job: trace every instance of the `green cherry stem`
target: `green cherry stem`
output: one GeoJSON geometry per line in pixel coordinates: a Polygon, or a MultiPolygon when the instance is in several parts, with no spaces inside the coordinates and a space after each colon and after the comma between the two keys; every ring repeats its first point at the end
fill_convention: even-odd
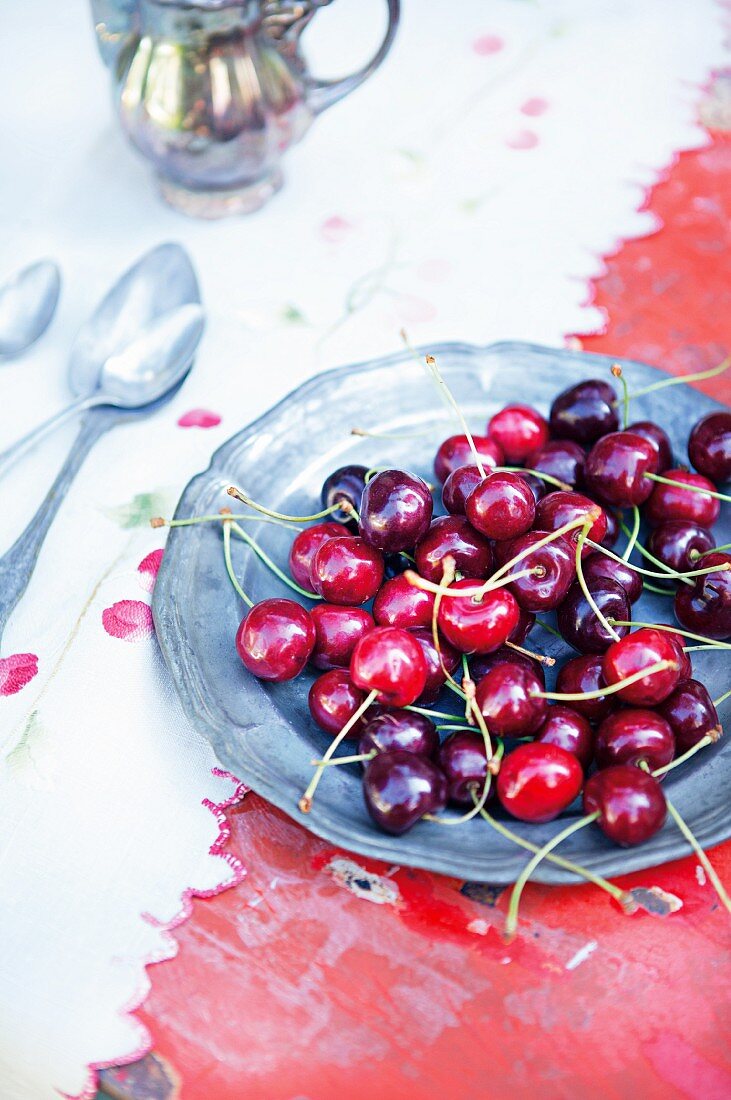
{"type": "Polygon", "coordinates": [[[577,578],[583,594],[599,621],[616,643],[621,638],[598,606],[587,584],[583,573],[582,562],[582,550],[592,521],[584,524],[577,541],[575,553],[575,562],[577,578]]]}
{"type": "Polygon", "coordinates": [[[435,425],[431,424],[429,426],[422,429],[406,432],[379,432],[358,428],[351,428],[350,434],[357,437],[362,438],[393,439],[413,439],[422,437],[433,433],[435,425]]]}
{"type": "Polygon", "coordinates": [[[730,689],[716,699],[713,702],[714,707],[718,707],[722,703],[728,698],[731,697],[731,689],[730,689]]]}
{"type": "Polygon", "coordinates": [[[706,380],[717,376],[727,370],[731,364],[731,357],[728,357],[720,364],[714,368],[704,371],[685,376],[679,376],[668,378],[636,391],[630,395],[633,398],[640,397],[667,387],[679,384],[688,384],[694,382],[706,380]]]}
{"type": "Polygon", "coordinates": [[[377,750],[373,749],[369,753],[352,755],[330,759],[314,759],[310,762],[312,766],[325,767],[340,765],[359,762],[367,762],[377,755],[377,750]]]}
{"type": "Polygon", "coordinates": [[[644,589],[665,597],[672,597],[676,594],[671,590],[665,589],[655,585],[646,580],[643,583],[644,589]]]}
{"type": "Polygon", "coordinates": [[[220,522],[232,520],[262,523],[283,527],[291,531],[293,529],[300,531],[305,529],[293,524],[262,515],[242,514],[234,514],[227,510],[223,510],[215,514],[196,516],[180,519],[167,520],[162,517],[153,517],[150,521],[150,526],[154,528],[168,527],[173,528],[193,526],[198,524],[220,522]]]}
{"type": "Polygon", "coordinates": [[[562,693],[538,691],[533,693],[535,697],[562,702],[580,701],[595,699],[620,691],[624,688],[636,683],[642,679],[671,668],[677,669],[677,663],[671,660],[662,660],[645,668],[618,682],[585,693],[562,693]]]}
{"type": "Polygon", "coordinates": [[[571,491],[573,487],[568,483],[554,477],[531,468],[515,466],[497,466],[493,472],[517,472],[521,474],[530,474],[547,483],[554,486],[563,491],[571,491]]]}
{"type": "Polygon", "coordinates": [[[332,741],[319,764],[306,790],[298,803],[299,810],[303,813],[310,813],[313,798],[317,787],[327,765],[339,745],[360,718],[376,699],[378,695],[378,690],[372,690],[366,697],[332,741]]]}
{"type": "Polygon", "coordinates": [[[629,415],[630,397],[628,387],[620,365],[615,363],[611,368],[612,375],[620,382],[623,393],[623,430],[626,430],[629,423],[629,415]]]}
{"type": "Polygon", "coordinates": [[[715,547],[700,553],[692,550],[690,555],[693,560],[697,560],[711,554],[731,551],[731,543],[727,543],[720,546],[715,547]]]}
{"type": "Polygon", "coordinates": [[[701,493],[724,502],[731,502],[731,495],[726,494],[713,490],[671,479],[658,474],[648,472],[644,475],[649,479],[658,483],[663,484],[698,493],[701,493]]]}
{"type": "Polygon", "coordinates": [[[408,705],[402,709],[417,713],[432,719],[440,719],[453,722],[459,721],[459,715],[452,714],[448,713],[420,707],[415,705],[408,705]]]}
{"type": "Polygon", "coordinates": [[[693,746],[683,754],[662,767],[656,769],[651,773],[654,777],[658,778],[684,763],[698,752],[707,746],[716,742],[721,735],[720,727],[717,727],[719,731],[715,736],[707,735],[702,738],[693,746]]]}
{"type": "Polygon", "coordinates": [[[536,624],[546,631],[559,639],[563,640],[562,636],[558,630],[548,623],[543,620],[536,618],[536,624]]]}
{"type": "Polygon", "coordinates": [[[622,561],[627,563],[633,550],[638,538],[640,529],[640,510],[635,504],[632,508],[634,518],[632,532],[630,536],[626,547],[622,555],[622,561]]]}
{"type": "Polygon", "coordinates": [[[311,515],[301,516],[294,516],[271,510],[256,502],[241,490],[234,486],[230,486],[226,491],[229,495],[268,517],[282,521],[296,523],[312,521],[325,518],[337,511],[343,511],[352,516],[356,512],[347,501],[337,502],[328,508],[311,515]]]}
{"type": "Polygon", "coordinates": [[[680,628],[668,625],[642,621],[623,621],[612,619],[612,623],[617,626],[627,626],[631,628],[650,628],[680,635],[702,643],[710,648],[725,649],[731,650],[731,643],[722,642],[687,631],[680,628]]]}
{"type": "Polygon", "coordinates": [[[719,877],[709,860],[706,854],[670,799],[666,797],[667,807],[677,826],[696,854],[699,861],[705,870],[720,900],[727,911],[731,914],[731,899],[719,877]]]}
{"type": "Polygon", "coordinates": [[[555,658],[537,652],[526,648],[509,640],[505,642],[506,647],[549,667],[555,666],[555,658]]]}
{"type": "Polygon", "coordinates": [[[223,550],[226,569],[230,580],[234,588],[242,600],[246,603],[249,608],[253,607],[254,603],[244,591],[241,586],[235,574],[231,558],[231,522],[224,522],[223,527],[223,550]]]}
{"type": "MultiPolygon", "coordinates": [[[[312,600],[320,600],[322,597],[301,587],[284,573],[253,538],[236,523],[232,521],[231,526],[239,538],[243,540],[270,571],[283,583],[298,594],[312,600]]],[[[225,524],[225,530],[230,524],[225,524]]]]}
{"type": "MultiPolygon", "coordinates": [[[[428,814],[424,814],[424,819],[440,825],[449,826],[463,824],[475,817],[481,812],[489,796],[493,775],[497,773],[504,749],[502,742],[500,741],[494,755],[487,755],[488,765],[481,795],[474,803],[473,807],[458,818],[450,818],[428,814]]],[[[485,731],[484,736],[486,743],[486,750],[490,738],[485,731]]],[[[474,801],[474,788],[470,789],[474,801]]]]}
{"type": "MultiPolygon", "coordinates": [[[[660,568],[670,579],[676,576],[675,571],[653,555],[638,541],[634,547],[644,558],[660,568]]],[[[631,537],[631,531],[622,520],[620,524],[621,529],[626,536],[631,537]]],[[[688,584],[693,583],[689,581],[684,582],[688,584]]]]}

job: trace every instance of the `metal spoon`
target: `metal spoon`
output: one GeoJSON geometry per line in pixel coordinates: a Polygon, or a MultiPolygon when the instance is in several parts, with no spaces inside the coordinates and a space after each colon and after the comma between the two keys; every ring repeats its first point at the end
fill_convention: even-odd
{"type": "Polygon", "coordinates": [[[0,288],[0,359],[17,357],[34,343],[47,328],[55,312],[60,292],[61,278],[57,265],[49,260],[43,260],[26,267],[16,274],[0,288]]]}

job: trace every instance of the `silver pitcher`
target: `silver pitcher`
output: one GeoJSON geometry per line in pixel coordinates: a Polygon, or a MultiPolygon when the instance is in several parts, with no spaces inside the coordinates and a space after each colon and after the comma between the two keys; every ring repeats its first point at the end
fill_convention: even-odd
{"type": "Polygon", "coordinates": [[[301,139],[315,116],[357,87],[378,67],[391,46],[399,19],[400,0],[387,0],[389,20],[386,36],[372,61],[359,71],[338,81],[320,81],[310,75],[299,49],[300,34],[316,12],[331,0],[91,0],[98,44],[103,61],[112,72],[115,103],[123,129],[137,149],[154,164],[164,199],[189,215],[211,218],[256,210],[282,185],[281,158],[287,148],[301,139]]]}

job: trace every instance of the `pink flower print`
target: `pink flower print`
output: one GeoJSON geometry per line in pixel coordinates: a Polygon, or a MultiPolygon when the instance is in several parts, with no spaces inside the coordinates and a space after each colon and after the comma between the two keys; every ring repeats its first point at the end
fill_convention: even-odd
{"type": "Polygon", "coordinates": [[[111,636],[125,641],[138,641],[152,634],[154,630],[151,609],[148,604],[138,600],[120,600],[102,612],[102,623],[106,632],[111,636]]]}
{"type": "Polygon", "coordinates": [[[20,653],[4,658],[0,658],[0,696],[9,696],[18,692],[24,687],[38,674],[38,657],[31,653],[20,653]]]}
{"type": "Polygon", "coordinates": [[[549,105],[547,100],[541,97],[531,97],[523,102],[520,108],[521,113],[530,117],[537,117],[543,114],[547,110],[549,105]]]}
{"type": "Polygon", "coordinates": [[[333,215],[324,220],[321,225],[319,232],[323,240],[333,244],[337,244],[344,240],[350,234],[354,227],[350,222],[338,215],[333,215]]]}
{"type": "Polygon", "coordinates": [[[221,417],[216,413],[205,409],[197,408],[188,411],[179,418],[177,422],[178,426],[182,428],[196,427],[205,429],[215,427],[221,423],[221,417]]]}
{"type": "Polygon", "coordinates": [[[161,564],[164,551],[160,548],[152,551],[140,562],[137,568],[140,575],[140,584],[146,592],[151,593],[154,587],[155,581],[161,564]]]}
{"type": "Polygon", "coordinates": [[[504,48],[504,40],[497,35],[491,34],[486,34],[478,37],[473,41],[472,46],[473,51],[479,56],[489,56],[499,52],[504,48]]]}
{"type": "Polygon", "coordinates": [[[523,129],[506,138],[506,143],[510,148],[518,150],[525,150],[533,148],[539,143],[538,135],[534,132],[527,129],[523,129]]]}

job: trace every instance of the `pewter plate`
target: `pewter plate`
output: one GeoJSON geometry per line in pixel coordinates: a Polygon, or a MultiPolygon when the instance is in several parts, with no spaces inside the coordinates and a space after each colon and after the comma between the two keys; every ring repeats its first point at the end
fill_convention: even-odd
{"type": "MultiPolygon", "coordinates": [[[[423,822],[397,839],[378,831],[365,811],[358,764],[329,769],[320,783],[311,814],[303,816],[296,805],[311,775],[310,761],[321,754],[329,741],[308,716],[307,693],[315,674],[308,672],[292,683],[271,686],[249,676],[236,655],[234,637],[243,609],[224,572],[219,525],[172,529],[155,590],[153,609],[158,638],[188,717],[211,743],[221,763],[271,802],[319,836],[352,851],[396,864],[417,866],[465,879],[504,883],[514,881],[526,861],[526,853],[498,835],[480,818],[450,829],[423,822]]],[[[215,512],[230,501],[225,487],[236,483],[268,506],[293,515],[317,511],[321,484],[331,470],[347,462],[402,465],[428,477],[438,441],[457,430],[420,365],[404,353],[318,375],[223,445],[213,456],[210,467],[191,481],[179,501],[177,517],[215,512]],[[351,426],[387,432],[428,431],[413,439],[358,439],[350,434],[351,426]]],[[[482,429],[488,416],[508,401],[525,401],[546,412],[555,393],[588,377],[609,377],[610,358],[518,343],[503,343],[485,348],[450,342],[430,349],[473,428],[482,429]]],[[[726,738],[670,774],[665,788],[704,846],[711,846],[731,835],[728,801],[731,747],[726,738]]],[[[605,876],[640,869],[683,856],[690,850],[670,819],[648,844],[629,850],[616,849],[594,826],[580,832],[561,845],[562,854],[605,876]]],[[[683,461],[689,427],[700,416],[720,406],[688,387],[671,387],[633,402],[632,419],[654,418],[669,431],[678,461],[683,461]]],[[[234,561],[243,586],[254,599],[291,594],[240,544],[234,561]]],[[[694,668],[716,697],[728,688],[728,650],[694,654],[694,668]]],[[[539,826],[512,822],[513,829],[541,845],[581,812],[577,803],[556,821],[539,826]]],[[[263,523],[255,531],[266,551],[286,568],[289,532],[263,523]]],[[[672,622],[671,600],[647,594],[635,607],[636,619],[672,622]]],[[[641,388],[667,376],[641,363],[622,362],[631,389],[641,388]]],[[[530,643],[555,656],[571,655],[562,642],[536,627],[530,643]]],[[[544,860],[533,877],[551,884],[574,881],[571,874],[544,860]]],[[[728,514],[716,529],[717,544],[731,540],[728,514]]],[[[731,702],[725,702],[720,718],[728,720],[731,702]]]]}

